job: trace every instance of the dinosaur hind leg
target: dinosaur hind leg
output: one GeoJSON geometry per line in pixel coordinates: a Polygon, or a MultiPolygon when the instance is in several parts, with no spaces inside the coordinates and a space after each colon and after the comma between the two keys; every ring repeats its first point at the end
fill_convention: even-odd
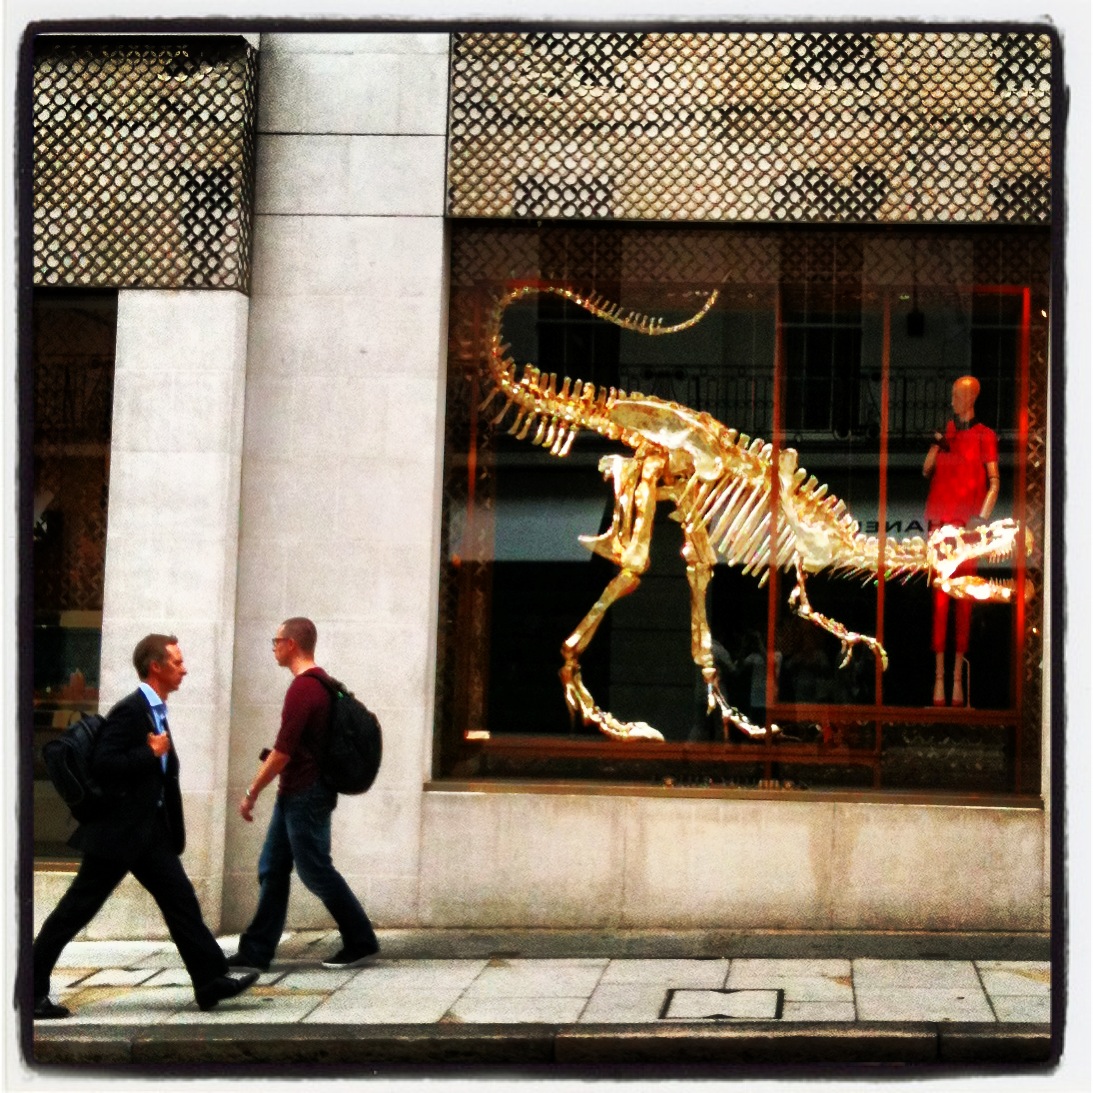
{"type": "Polygon", "coordinates": [[[839,639],[841,643],[842,658],[839,667],[843,668],[848,664],[854,648],[857,644],[866,644],[880,660],[883,669],[887,668],[888,659],[886,650],[876,638],[851,631],[842,624],[814,610],[809,602],[805,586],[805,576],[802,558],[799,553],[795,556],[796,584],[788,601],[799,616],[813,623],[839,639]]]}
{"type": "Polygon", "coordinates": [[[578,626],[562,646],[563,664],[559,674],[563,684],[566,703],[573,718],[580,717],[583,723],[594,726],[606,735],[616,739],[636,739],[663,740],[663,736],[645,722],[623,722],[599,707],[582,681],[579,660],[592,639],[606,612],[614,602],[635,590],[640,583],[640,576],[626,569],[615,576],[578,626]]]}
{"type": "MultiPolygon", "coordinates": [[[[705,542],[700,539],[695,529],[689,534],[685,524],[684,558],[687,563],[687,577],[690,589],[691,616],[692,658],[701,671],[707,692],[707,712],[720,711],[724,739],[728,740],[731,725],[749,737],[765,735],[766,730],[750,721],[745,714],[727,701],[721,689],[720,676],[712,650],[712,638],[708,621],[706,597],[707,589],[713,574],[712,566],[704,556],[705,542]]],[[[770,731],[778,734],[779,728],[772,724],[770,731]]]]}
{"type": "Polygon", "coordinates": [[[624,514],[627,519],[616,522],[610,546],[605,552],[621,568],[562,647],[563,665],[560,671],[566,702],[571,714],[615,739],[636,739],[663,740],[663,736],[645,722],[624,722],[598,707],[582,681],[579,661],[607,611],[616,600],[635,591],[649,563],[649,549],[657,500],[656,483],[664,464],[663,458],[651,457],[613,463],[616,494],[616,515],[624,514]]]}

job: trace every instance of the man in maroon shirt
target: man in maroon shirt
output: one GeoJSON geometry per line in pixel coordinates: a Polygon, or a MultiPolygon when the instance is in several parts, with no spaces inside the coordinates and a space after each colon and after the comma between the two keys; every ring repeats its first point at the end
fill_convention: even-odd
{"type": "Polygon", "coordinates": [[[285,620],[272,640],[276,663],[289,669],[294,677],[284,700],[280,732],[238,807],[243,820],[253,822],[253,806],[260,792],[275,779],[279,779],[277,796],[258,867],[260,889],[258,906],[253,919],[240,938],[239,951],[227,961],[233,967],[268,969],[285,925],[291,876],[294,866],[303,884],[322,901],[342,933],[342,950],[323,961],[324,967],[349,968],[362,964],[380,950],[377,938],[365,911],[331,860],[331,815],[338,797],[321,779],[319,762],[331,713],[331,695],[319,678],[327,675],[315,662],[316,628],[308,618],[296,617],[285,620]]]}

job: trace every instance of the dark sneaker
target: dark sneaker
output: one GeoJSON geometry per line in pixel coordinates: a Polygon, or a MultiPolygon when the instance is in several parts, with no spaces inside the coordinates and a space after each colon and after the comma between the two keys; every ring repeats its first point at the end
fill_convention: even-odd
{"type": "Polygon", "coordinates": [[[322,961],[322,967],[336,969],[355,968],[363,965],[372,959],[379,951],[378,943],[367,947],[342,948],[339,952],[322,961]]]}
{"type": "Polygon", "coordinates": [[[71,1012],[66,1006],[53,1002],[47,994],[35,1000],[33,1011],[33,1019],[38,1020],[62,1019],[70,1016],[71,1012]]]}
{"type": "Polygon", "coordinates": [[[251,969],[266,972],[269,968],[269,963],[265,964],[245,958],[242,953],[237,953],[227,958],[228,968],[243,969],[251,969]]]}

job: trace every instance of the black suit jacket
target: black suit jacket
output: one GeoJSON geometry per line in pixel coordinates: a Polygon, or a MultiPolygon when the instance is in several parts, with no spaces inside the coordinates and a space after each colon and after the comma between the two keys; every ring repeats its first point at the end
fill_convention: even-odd
{"type": "Polygon", "coordinates": [[[165,773],[161,761],[148,746],[147,735],[155,729],[155,721],[144,693],[139,688],[115,705],[107,715],[92,757],[92,773],[103,789],[107,804],[102,815],[81,825],[72,837],[71,844],[85,853],[121,860],[133,860],[148,846],[151,838],[162,837],[163,829],[157,822],[161,815],[166,824],[169,847],[175,854],[181,854],[185,844],[184,820],[179,782],[179,764],[173,738],[165,773]]]}

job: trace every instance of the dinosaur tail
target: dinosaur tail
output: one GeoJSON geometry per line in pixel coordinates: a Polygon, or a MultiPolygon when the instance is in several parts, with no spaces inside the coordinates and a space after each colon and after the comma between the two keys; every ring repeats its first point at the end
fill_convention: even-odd
{"type": "Polygon", "coordinates": [[[502,343],[502,324],[504,313],[511,304],[528,296],[541,293],[556,295],[621,328],[652,336],[676,333],[691,327],[702,319],[716,300],[718,293],[713,291],[696,314],[678,324],[666,325],[659,319],[631,311],[627,313],[597,296],[586,297],[569,289],[526,282],[501,295],[493,308],[488,331],[488,366],[493,388],[480,408],[484,410],[500,395],[505,402],[492,421],[498,427],[512,410],[515,414],[507,431],[520,439],[530,438],[532,442],[548,448],[553,455],[565,456],[579,431],[585,427],[616,441],[622,437],[624,429],[611,418],[610,411],[619,398],[640,398],[644,396],[565,377],[545,373],[530,364],[519,367],[508,353],[509,347],[502,343]]]}

